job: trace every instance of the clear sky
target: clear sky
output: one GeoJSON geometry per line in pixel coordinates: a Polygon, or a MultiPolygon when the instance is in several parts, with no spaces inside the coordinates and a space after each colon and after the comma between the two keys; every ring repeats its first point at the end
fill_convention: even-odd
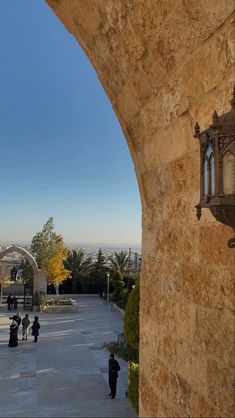
{"type": "Polygon", "coordinates": [[[43,0],[0,0],[0,241],[30,241],[33,235],[40,230],[49,217],[53,215],[56,232],[62,234],[66,242],[131,243],[140,243],[141,231],[141,212],[139,192],[133,164],[119,122],[90,62],[74,38],[67,31],[43,0]]]}

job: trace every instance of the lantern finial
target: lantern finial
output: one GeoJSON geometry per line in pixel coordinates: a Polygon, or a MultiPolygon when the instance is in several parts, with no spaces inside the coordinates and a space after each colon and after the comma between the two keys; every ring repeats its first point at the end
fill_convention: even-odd
{"type": "Polygon", "coordinates": [[[218,123],[218,115],[216,111],[215,110],[212,116],[212,124],[215,125],[218,123]]]}
{"type": "Polygon", "coordinates": [[[200,133],[200,127],[197,121],[194,128],[194,137],[198,137],[200,133]]]}
{"type": "Polygon", "coordinates": [[[200,204],[199,204],[195,206],[196,208],[196,214],[198,221],[200,220],[201,216],[201,208],[200,204]]]}
{"type": "Polygon", "coordinates": [[[231,106],[234,107],[235,107],[235,83],[233,89],[232,97],[230,101],[231,106]]]}

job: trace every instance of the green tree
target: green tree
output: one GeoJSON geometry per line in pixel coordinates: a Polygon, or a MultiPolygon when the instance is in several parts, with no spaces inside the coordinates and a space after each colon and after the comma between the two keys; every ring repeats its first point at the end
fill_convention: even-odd
{"type": "Polygon", "coordinates": [[[126,307],[125,311],[124,326],[124,332],[127,343],[133,348],[137,350],[139,349],[139,316],[140,294],[140,283],[137,279],[135,286],[130,293],[126,307]]]}
{"type": "Polygon", "coordinates": [[[30,286],[33,286],[33,270],[31,265],[27,259],[22,259],[22,260],[19,265],[20,275],[22,279],[24,284],[26,284],[30,286]]]}
{"type": "Polygon", "coordinates": [[[111,263],[111,269],[114,271],[119,272],[122,274],[124,274],[128,272],[129,270],[129,257],[127,253],[127,252],[122,251],[119,253],[115,252],[115,255],[110,259],[111,263]]]}
{"type": "Polygon", "coordinates": [[[91,260],[91,258],[85,258],[84,253],[82,250],[73,250],[68,253],[67,257],[64,261],[64,265],[66,269],[70,270],[71,274],[70,275],[72,282],[72,289],[73,293],[76,293],[78,288],[78,283],[82,284],[83,292],[86,293],[89,285],[89,281],[88,279],[92,271],[93,266],[91,260]]]}
{"type": "Polygon", "coordinates": [[[32,240],[30,248],[30,252],[32,253],[36,260],[39,267],[40,268],[45,270],[45,266],[47,263],[49,258],[53,256],[58,248],[60,244],[63,244],[63,240],[62,236],[55,233],[54,228],[54,224],[53,219],[54,218],[50,217],[43,227],[41,232],[36,233],[32,240]]]}
{"type": "Polygon", "coordinates": [[[92,283],[92,287],[97,291],[101,292],[106,284],[107,278],[107,273],[109,270],[108,266],[107,268],[106,260],[101,249],[101,247],[98,252],[97,260],[93,263],[93,267],[91,275],[92,283]]]}
{"type": "Polygon", "coordinates": [[[123,280],[123,276],[121,272],[120,271],[116,271],[112,274],[111,281],[112,286],[114,289],[114,293],[113,297],[116,299],[120,299],[120,298],[122,294],[123,289],[125,285],[124,281],[123,280]]]}

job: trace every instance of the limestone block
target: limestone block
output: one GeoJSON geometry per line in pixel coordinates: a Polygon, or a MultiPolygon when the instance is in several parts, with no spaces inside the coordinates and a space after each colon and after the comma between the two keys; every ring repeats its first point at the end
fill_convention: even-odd
{"type": "Polygon", "coordinates": [[[140,374],[140,402],[144,404],[144,405],[148,405],[148,417],[157,417],[158,415],[159,403],[159,399],[156,394],[152,386],[149,382],[149,380],[145,378],[144,374],[140,374]]]}
{"type": "MultiPolygon", "coordinates": [[[[179,85],[184,87],[184,91],[190,103],[192,104],[199,100],[200,96],[202,98],[219,85],[221,80],[225,75],[225,68],[228,75],[233,70],[234,60],[234,51],[229,46],[234,38],[234,31],[230,33],[230,37],[228,37],[228,30],[225,29],[216,35],[216,39],[210,39],[210,41],[204,44],[203,47],[196,51],[190,59],[185,63],[180,75],[179,85]]],[[[227,25],[231,26],[230,21],[227,25]]]]}
{"type": "Polygon", "coordinates": [[[170,74],[174,69],[175,67],[181,64],[184,59],[187,59],[188,54],[207,39],[213,33],[213,26],[210,22],[198,3],[196,3],[192,0],[190,0],[183,2],[176,2],[177,6],[169,19],[165,20],[157,34],[155,41],[156,56],[162,65],[170,74]],[[185,30],[186,27],[191,29],[189,30],[185,30]]]}
{"type": "MultiPolygon", "coordinates": [[[[128,134],[129,134],[131,139],[132,145],[135,151],[139,152],[143,149],[145,133],[144,125],[143,124],[140,117],[139,112],[131,119],[131,121],[127,124],[127,128],[128,134]]],[[[141,161],[142,166],[143,166],[143,162],[141,161]]],[[[141,171],[144,172],[143,168],[141,171]]]]}
{"type": "Polygon", "coordinates": [[[170,378],[170,388],[169,395],[172,403],[176,405],[178,412],[179,410],[179,415],[177,416],[190,416],[190,407],[191,387],[179,374],[175,373],[171,373],[170,378]]]}
{"type": "Polygon", "coordinates": [[[209,265],[203,265],[191,264],[191,265],[182,265],[182,272],[180,284],[180,289],[185,298],[192,301],[194,303],[209,308],[214,308],[219,309],[226,308],[232,311],[234,310],[234,284],[233,275],[234,269],[227,267],[222,270],[212,267],[209,265]]]}
{"type": "Polygon", "coordinates": [[[220,361],[221,367],[234,367],[234,356],[235,352],[234,343],[234,314],[224,309],[210,310],[204,309],[206,308],[197,307],[196,316],[196,325],[195,340],[196,342],[202,350],[206,350],[207,354],[211,354],[212,356],[220,361]]]}
{"type": "Polygon", "coordinates": [[[162,418],[171,417],[179,417],[179,412],[176,412],[173,408],[173,407],[169,405],[169,400],[164,401],[162,398],[160,401],[160,403],[158,417],[164,417],[162,418]]]}
{"type": "Polygon", "coordinates": [[[231,228],[220,223],[216,222],[215,224],[211,225],[206,224],[200,225],[199,230],[199,243],[200,259],[204,261],[202,262],[210,264],[210,260],[214,257],[216,261],[217,266],[221,265],[235,267],[235,262],[233,250],[229,249],[227,245],[227,241],[233,236],[233,232],[231,228]]]}
{"type": "Polygon", "coordinates": [[[191,394],[190,399],[190,404],[191,416],[193,417],[197,416],[199,418],[206,418],[204,417],[213,418],[211,417],[216,418],[218,417],[218,413],[216,409],[211,405],[209,403],[206,399],[197,392],[193,391],[191,394]]]}
{"type": "Polygon", "coordinates": [[[117,98],[116,106],[119,114],[122,119],[127,123],[131,120],[132,117],[136,115],[139,109],[138,97],[131,83],[127,83],[124,87],[120,93],[117,98]]]}
{"type": "Polygon", "coordinates": [[[132,25],[128,24],[125,28],[122,33],[122,44],[128,60],[132,65],[136,66],[136,64],[142,57],[145,52],[145,48],[143,44],[134,31],[132,25]]]}
{"type": "Polygon", "coordinates": [[[212,0],[200,0],[201,6],[205,11],[210,20],[215,26],[216,27],[221,25],[228,17],[234,10],[234,1],[232,0],[213,0],[213,2],[210,1],[212,0]]]}
{"type": "Polygon", "coordinates": [[[223,411],[220,416],[229,417],[233,417],[235,408],[234,389],[234,370],[225,368],[223,364],[220,364],[214,360],[208,360],[208,395],[217,409],[219,411],[223,411]]]}

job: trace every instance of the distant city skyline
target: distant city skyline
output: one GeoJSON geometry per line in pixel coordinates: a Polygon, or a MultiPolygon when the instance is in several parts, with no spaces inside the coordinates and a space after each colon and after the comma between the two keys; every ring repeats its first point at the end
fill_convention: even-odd
{"type": "Polygon", "coordinates": [[[127,244],[132,241],[137,244],[141,242],[141,203],[134,168],[126,142],[118,120],[93,68],[75,39],[66,29],[43,0],[32,1],[18,0],[13,4],[7,0],[0,0],[0,43],[1,55],[0,78],[0,146],[0,242],[31,241],[32,237],[41,229],[50,216],[53,216],[56,233],[61,234],[66,242],[127,244]]]}

